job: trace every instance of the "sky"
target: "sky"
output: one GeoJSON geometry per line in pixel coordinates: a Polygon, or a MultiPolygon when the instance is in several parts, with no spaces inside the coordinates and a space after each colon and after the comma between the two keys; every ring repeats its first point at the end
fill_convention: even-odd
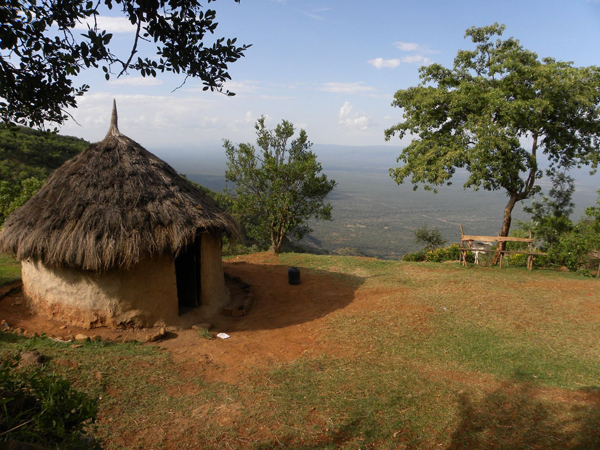
{"type": "MultiPolygon", "coordinates": [[[[135,74],[106,81],[101,70],[85,70],[75,83],[90,85],[90,91],[78,100],[78,108],[69,110],[73,117],[60,130],[61,134],[81,137],[93,142],[101,140],[108,129],[113,98],[117,101],[120,131],[150,150],[176,153],[207,147],[221,147],[223,138],[235,142],[255,142],[254,124],[261,115],[266,115],[269,128],[285,119],[306,131],[312,143],[343,146],[408,145],[396,138],[386,143],[383,131],[402,120],[401,110],[391,106],[395,91],[419,84],[419,67],[435,62],[450,68],[459,49],[473,49],[473,44],[464,38],[465,30],[472,26],[483,26],[498,22],[506,25],[504,37],[516,37],[525,48],[537,53],[540,58],[548,56],[580,66],[600,65],[600,0],[318,0],[219,0],[208,5],[216,10],[218,26],[214,37],[238,38],[238,44],[252,44],[245,57],[230,65],[229,70],[232,80],[224,86],[238,95],[234,97],[203,91],[201,82],[189,78],[182,87],[184,76],[160,73],[156,78],[143,78],[135,74]]],[[[133,28],[114,10],[99,23],[114,34],[114,53],[125,54],[133,43],[133,28]]],[[[151,54],[152,46],[141,50],[151,54]]]]}

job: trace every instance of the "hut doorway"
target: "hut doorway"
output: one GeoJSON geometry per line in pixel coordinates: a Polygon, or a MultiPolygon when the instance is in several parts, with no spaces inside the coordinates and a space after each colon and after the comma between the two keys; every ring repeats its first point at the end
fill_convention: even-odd
{"type": "Polygon", "coordinates": [[[175,264],[177,291],[179,311],[180,315],[193,308],[200,306],[201,302],[201,254],[202,250],[201,241],[202,243],[201,234],[197,232],[194,242],[190,244],[181,250],[175,259],[175,264]]]}

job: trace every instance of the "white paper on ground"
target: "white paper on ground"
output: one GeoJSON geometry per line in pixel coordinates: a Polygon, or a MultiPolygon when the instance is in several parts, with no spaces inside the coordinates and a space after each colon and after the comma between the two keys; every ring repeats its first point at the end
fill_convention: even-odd
{"type": "Polygon", "coordinates": [[[224,333],[220,332],[222,333],[218,333],[217,336],[218,337],[222,339],[227,339],[231,337],[228,334],[224,333]]]}

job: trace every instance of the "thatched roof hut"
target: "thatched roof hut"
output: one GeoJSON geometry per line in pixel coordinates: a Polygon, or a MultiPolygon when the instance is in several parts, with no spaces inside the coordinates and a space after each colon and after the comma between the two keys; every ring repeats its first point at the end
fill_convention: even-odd
{"type": "Polygon", "coordinates": [[[205,312],[214,312],[224,305],[226,298],[221,261],[221,232],[238,237],[238,227],[234,220],[207,195],[181,176],[172,167],[118,131],[116,106],[106,138],[70,160],[54,172],[37,194],[9,217],[0,233],[0,251],[13,253],[23,264],[24,292],[36,309],[65,319],[94,324],[115,324],[130,320],[139,325],[151,325],[176,321],[181,307],[202,305],[205,312]],[[84,301],[75,297],[87,297],[84,301]]]}

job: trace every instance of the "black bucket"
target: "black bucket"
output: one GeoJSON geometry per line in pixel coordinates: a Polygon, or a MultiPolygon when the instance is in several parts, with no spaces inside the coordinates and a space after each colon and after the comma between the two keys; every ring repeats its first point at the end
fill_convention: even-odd
{"type": "Polygon", "coordinates": [[[290,267],[288,270],[288,278],[289,284],[293,285],[297,285],[300,284],[300,269],[297,267],[290,267]]]}

